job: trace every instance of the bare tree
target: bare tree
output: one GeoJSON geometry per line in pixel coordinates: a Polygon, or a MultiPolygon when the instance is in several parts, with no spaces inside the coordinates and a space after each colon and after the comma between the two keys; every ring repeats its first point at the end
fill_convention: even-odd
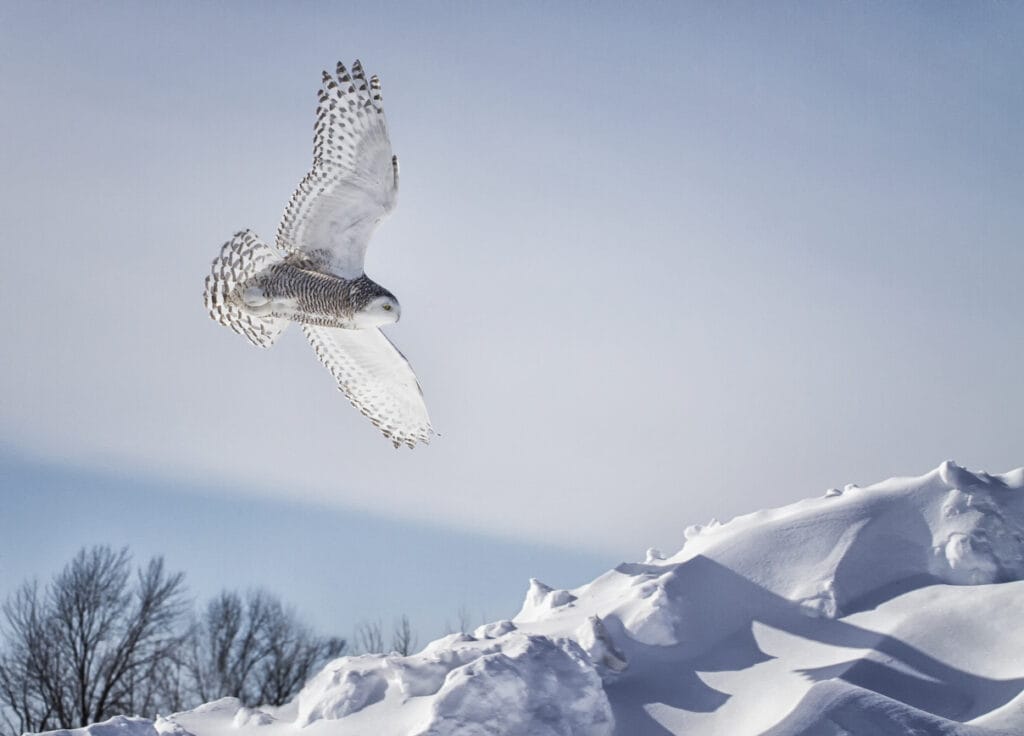
{"type": "Polygon", "coordinates": [[[364,622],[358,625],[356,629],[354,639],[356,650],[360,653],[380,653],[384,652],[384,643],[382,626],[379,620],[375,622],[364,622]]]}
{"type": "Polygon", "coordinates": [[[279,606],[270,622],[266,634],[266,655],[260,664],[256,679],[259,689],[258,703],[278,706],[285,704],[293,698],[305,683],[326,661],[342,654],[346,646],[345,640],[337,637],[318,637],[307,627],[297,622],[294,616],[279,606]]]}
{"type": "Polygon", "coordinates": [[[471,614],[468,606],[464,603],[460,605],[460,606],[457,612],[458,633],[467,634],[472,627],[471,620],[471,614]]]}
{"type": "Polygon", "coordinates": [[[194,694],[203,702],[226,696],[238,697],[246,705],[281,705],[290,700],[320,665],[342,652],[346,644],[343,639],[316,636],[272,595],[264,590],[250,591],[244,599],[238,592],[225,591],[210,601],[199,620],[194,623],[188,649],[188,663],[194,694]]]}
{"type": "Polygon", "coordinates": [[[33,582],[18,589],[5,605],[3,610],[6,621],[4,633],[8,636],[8,644],[0,659],[0,696],[4,706],[4,720],[8,731],[16,733],[47,730],[56,724],[54,710],[45,698],[47,681],[44,676],[50,668],[48,664],[52,659],[37,582],[33,582]]]}
{"type": "Polygon", "coordinates": [[[463,602],[459,607],[456,613],[456,618],[455,625],[452,624],[451,620],[446,618],[444,628],[446,634],[452,634],[456,633],[463,634],[468,634],[472,628],[470,611],[467,605],[463,602]]]}
{"type": "Polygon", "coordinates": [[[262,590],[245,595],[225,591],[209,602],[202,614],[186,626],[183,575],[167,573],[162,558],[154,558],[133,573],[129,552],[102,546],[82,550],[46,587],[34,582],[23,584],[0,609],[0,633],[6,641],[0,651],[0,727],[4,732],[19,733],[81,727],[121,713],[150,715],[177,710],[231,694],[249,705],[281,705],[291,700],[321,665],[345,651],[344,639],[318,636],[276,597],[262,590]]]}
{"type": "Polygon", "coordinates": [[[407,656],[413,653],[417,644],[417,636],[413,631],[407,614],[403,614],[394,627],[392,637],[392,650],[397,653],[403,656],[407,656]]]}
{"type": "Polygon", "coordinates": [[[162,695],[155,687],[158,672],[173,660],[181,639],[178,626],[184,611],[183,574],[166,572],[162,558],[153,558],[131,578],[131,559],[126,549],[115,551],[105,545],[81,550],[43,591],[35,582],[23,585],[3,606],[3,631],[7,644],[0,660],[0,693],[8,725],[22,732],[83,726],[141,707],[160,707],[162,695]]]}
{"type": "Polygon", "coordinates": [[[261,592],[250,593],[246,601],[236,592],[224,591],[208,603],[201,618],[194,626],[191,640],[189,665],[194,682],[195,694],[204,702],[227,696],[250,700],[254,693],[246,688],[257,664],[264,655],[263,631],[267,623],[268,596],[261,592]]]}

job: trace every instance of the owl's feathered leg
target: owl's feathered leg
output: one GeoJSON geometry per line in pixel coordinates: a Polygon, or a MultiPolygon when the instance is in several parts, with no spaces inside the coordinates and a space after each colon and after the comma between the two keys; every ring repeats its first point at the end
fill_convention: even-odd
{"type": "Polygon", "coordinates": [[[212,319],[234,330],[259,347],[270,347],[288,324],[286,319],[270,316],[271,304],[259,290],[247,285],[253,277],[280,260],[280,256],[253,232],[246,230],[237,233],[222,247],[220,255],[214,260],[211,273],[205,281],[204,303],[212,319]]]}

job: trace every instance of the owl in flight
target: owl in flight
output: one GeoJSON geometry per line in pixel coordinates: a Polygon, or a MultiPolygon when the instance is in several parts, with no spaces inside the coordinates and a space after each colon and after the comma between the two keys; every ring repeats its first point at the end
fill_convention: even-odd
{"type": "Polygon", "coordinates": [[[402,312],[396,296],[364,274],[364,255],[374,229],[395,208],[399,179],[398,159],[392,152],[383,110],[380,84],[376,75],[367,79],[358,59],[349,72],[339,61],[335,76],[324,71],[316,117],[312,167],[287,204],[273,248],[248,229],[237,233],[222,248],[205,283],[204,302],[211,317],[261,347],[270,347],[290,322],[299,322],[315,353],[353,405],[396,446],[427,443],[434,433],[419,385],[410,364],[379,328],[398,321],[402,312]]]}

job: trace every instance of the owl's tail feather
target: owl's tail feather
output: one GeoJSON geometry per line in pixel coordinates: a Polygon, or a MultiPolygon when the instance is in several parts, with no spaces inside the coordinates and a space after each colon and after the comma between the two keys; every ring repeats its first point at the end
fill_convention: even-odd
{"type": "Polygon", "coordinates": [[[245,230],[237,233],[223,245],[220,255],[213,261],[212,271],[205,281],[204,303],[212,319],[242,335],[255,345],[266,348],[272,345],[288,323],[286,319],[256,314],[242,299],[241,291],[249,280],[280,259],[279,255],[252,231],[245,230]]]}

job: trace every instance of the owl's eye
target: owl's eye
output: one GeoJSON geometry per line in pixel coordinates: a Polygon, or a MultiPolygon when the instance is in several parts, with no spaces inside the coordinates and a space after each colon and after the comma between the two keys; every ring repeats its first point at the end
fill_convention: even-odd
{"type": "Polygon", "coordinates": [[[391,311],[392,309],[392,305],[388,304],[384,304],[382,308],[386,311],[391,311]]]}

